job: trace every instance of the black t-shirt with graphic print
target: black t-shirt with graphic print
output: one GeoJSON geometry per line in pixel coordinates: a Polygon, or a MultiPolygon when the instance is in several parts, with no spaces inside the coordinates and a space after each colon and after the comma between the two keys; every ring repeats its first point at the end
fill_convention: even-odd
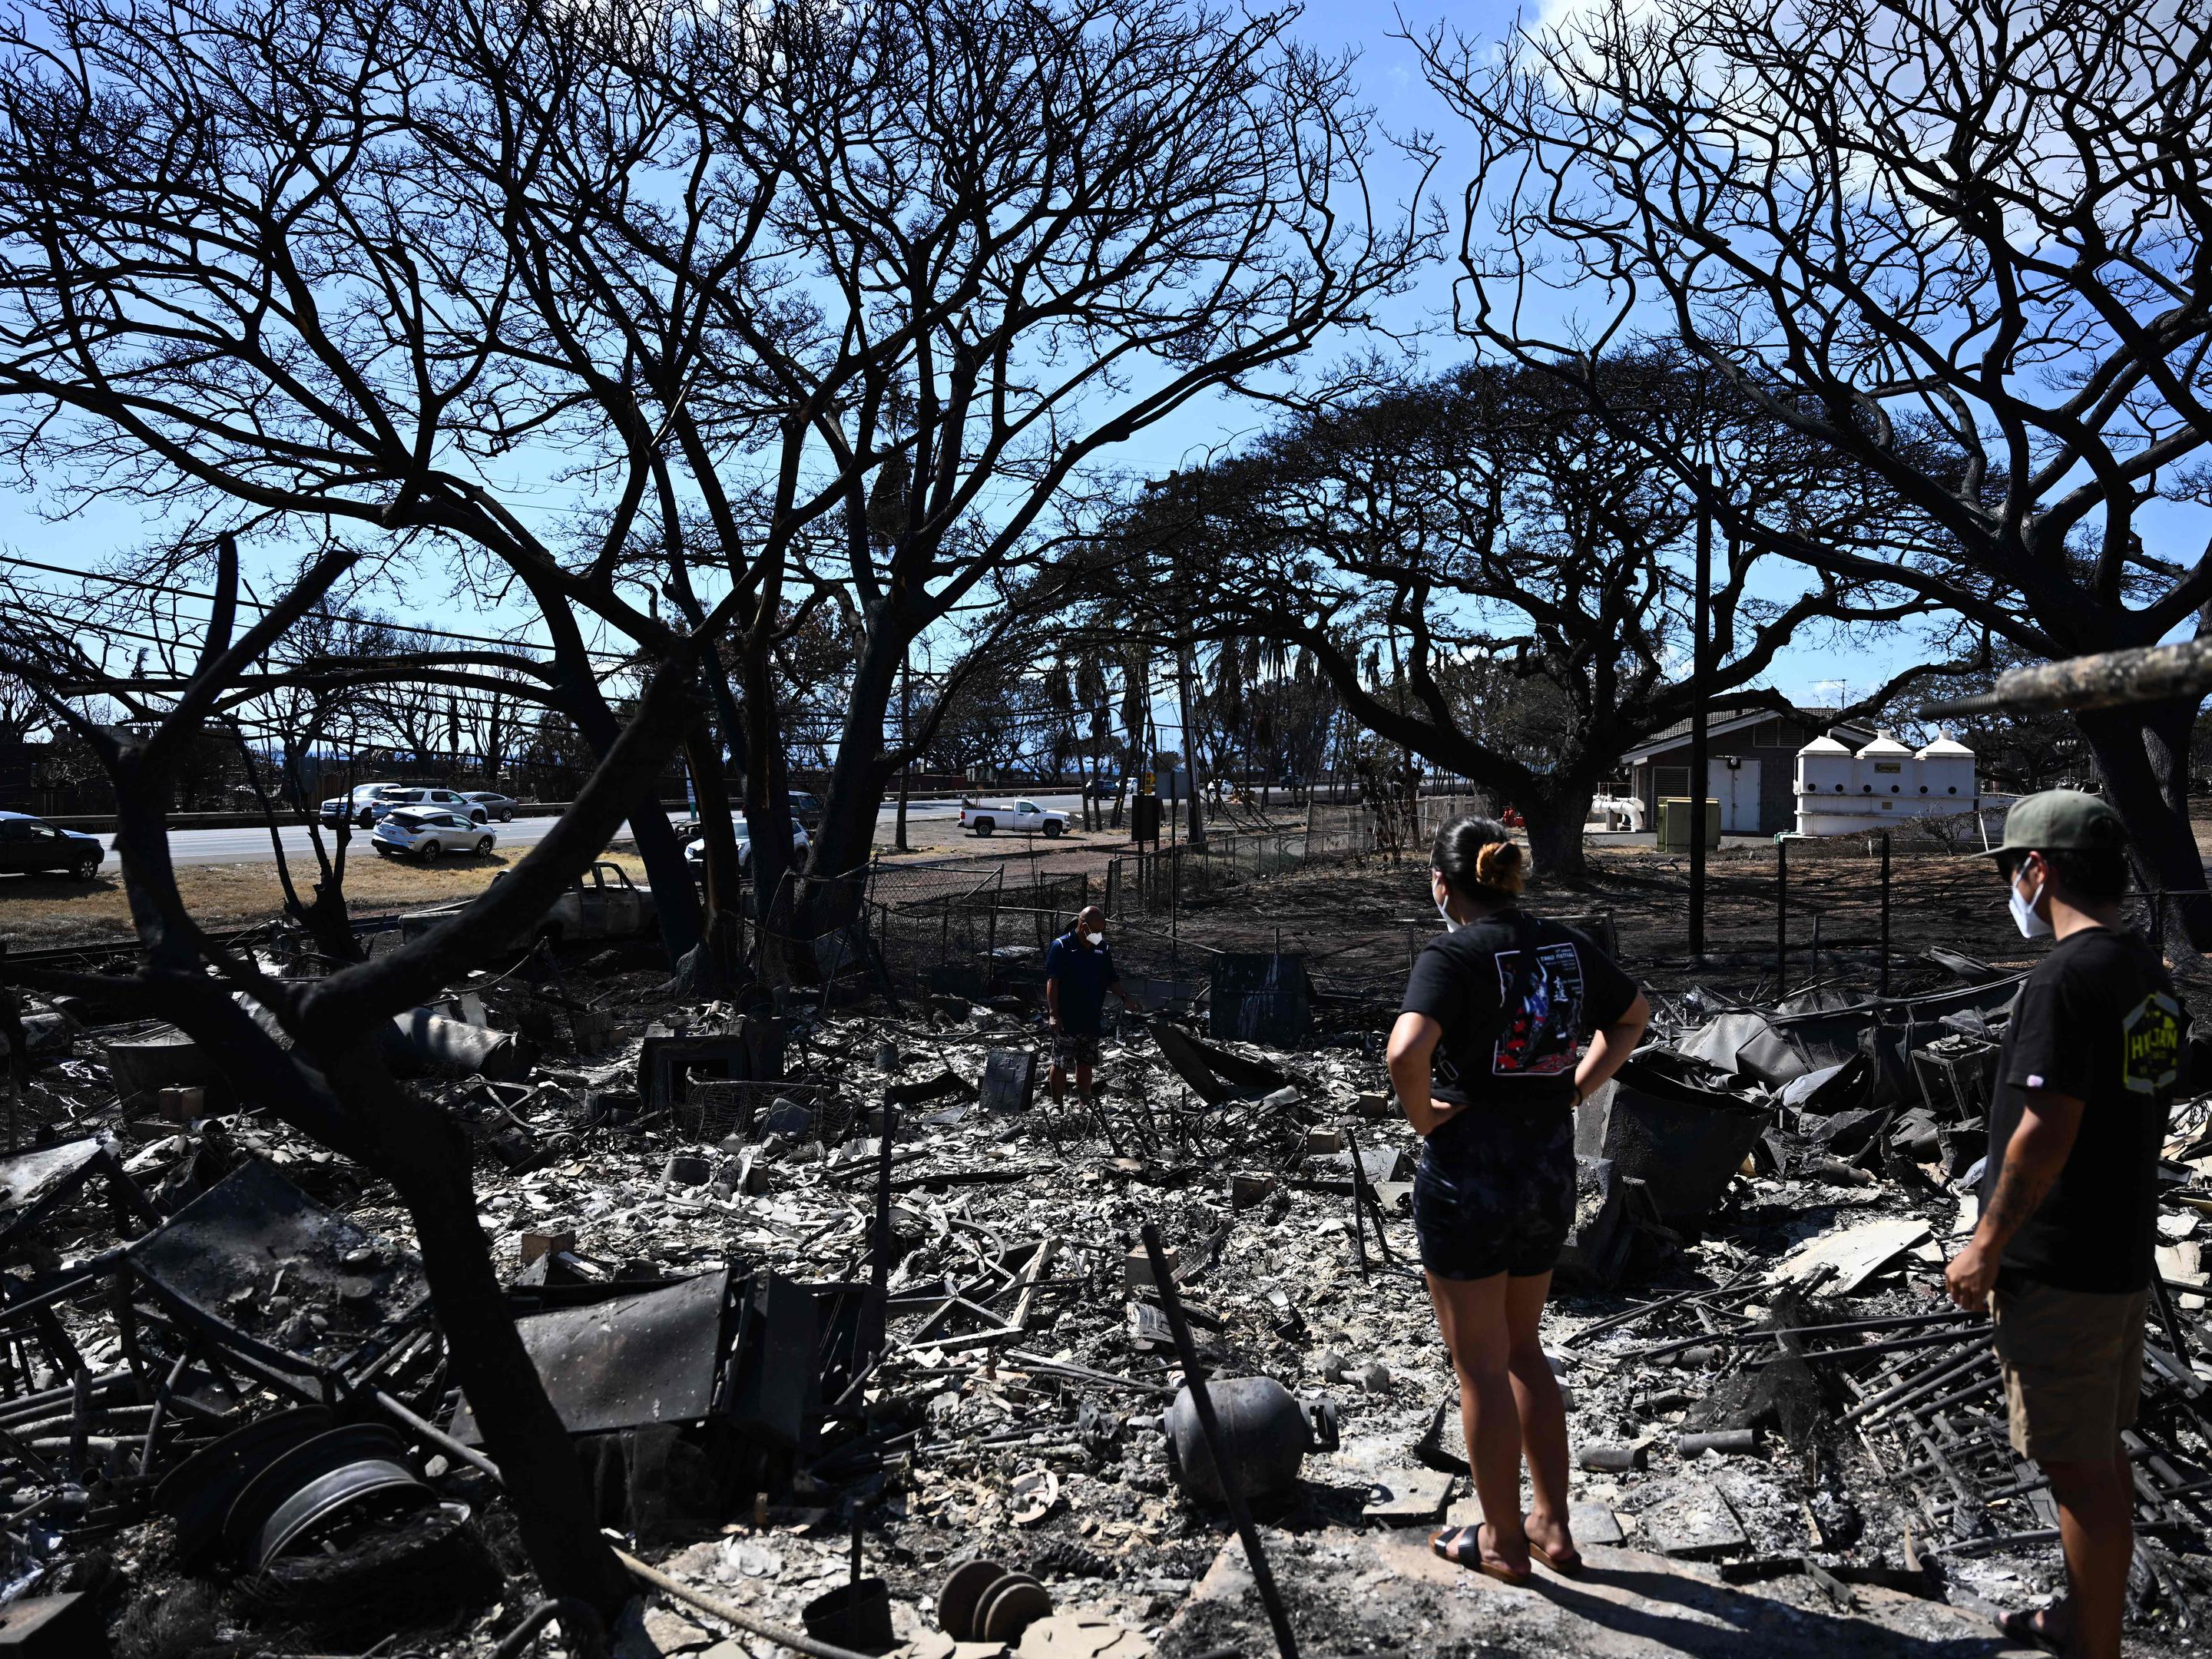
{"type": "Polygon", "coordinates": [[[1990,1119],[1990,1152],[1978,1192],[1985,1210],[1996,1187],[2007,1145],[2024,1115],[2027,1090],[2045,1089],[2085,1102],[2078,1135],[2054,1186],[2002,1253],[1999,1284],[2029,1279],[2069,1290],[2122,1294],[2148,1287],[2157,1239],[2157,1168],[2187,1024],[2161,960],[2134,934],[2089,927],[2061,940],[2030,975],[2014,1001],[2002,1048],[1990,1119]]]}
{"type": "Polygon", "coordinates": [[[1521,1112],[1572,1103],[1574,1073],[1589,1030],[1615,1024],[1634,1003],[1638,992],[1634,981],[1587,937],[1564,924],[1509,910],[1438,935],[1420,951],[1410,975],[1401,1011],[1434,1017],[1443,1029],[1432,1063],[1432,1093],[1440,1101],[1501,1106],[1521,1112]],[[1517,985],[1524,988],[1510,1018],[1501,1018],[1501,1004],[1517,985]],[[1535,963],[1523,977],[1522,950],[1534,949],[1535,963]]]}

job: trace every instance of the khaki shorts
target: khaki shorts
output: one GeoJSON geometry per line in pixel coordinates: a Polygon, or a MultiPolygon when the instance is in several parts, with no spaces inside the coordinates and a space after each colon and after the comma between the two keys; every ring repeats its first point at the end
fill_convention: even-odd
{"type": "Polygon", "coordinates": [[[2120,1432],[2135,1424],[2143,1360],[2144,1324],[2149,1291],[2116,1294],[2078,1291],[2024,1280],[2014,1288],[1999,1290],[1995,1298],[1995,1343],[2006,1383],[2010,1443],[2015,1451],[2041,1464],[2109,1462],[2121,1453],[2120,1432]]]}

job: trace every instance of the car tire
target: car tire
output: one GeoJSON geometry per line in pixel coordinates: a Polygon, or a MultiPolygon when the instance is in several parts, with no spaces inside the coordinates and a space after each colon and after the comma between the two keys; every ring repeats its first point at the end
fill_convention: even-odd
{"type": "Polygon", "coordinates": [[[471,814],[471,822],[479,826],[484,825],[489,821],[488,814],[481,809],[474,809],[471,814]]]}
{"type": "Polygon", "coordinates": [[[1042,833],[1047,838],[1057,838],[1062,832],[1063,826],[1056,821],[1048,821],[1042,826],[1042,833]]]}
{"type": "Polygon", "coordinates": [[[976,836],[987,837],[993,834],[995,827],[994,819],[987,817],[976,819],[975,826],[976,836]]]}
{"type": "Polygon", "coordinates": [[[416,849],[416,855],[425,866],[436,864],[441,857],[443,850],[440,843],[434,839],[421,844],[416,849]]]}
{"type": "Polygon", "coordinates": [[[487,836],[479,839],[475,848],[477,855],[480,857],[488,856],[491,854],[495,842],[492,836],[487,836]]]}
{"type": "Polygon", "coordinates": [[[501,822],[505,823],[510,823],[514,821],[515,814],[512,808],[502,810],[500,815],[501,822]]]}
{"type": "Polygon", "coordinates": [[[88,882],[95,878],[100,866],[100,860],[82,860],[72,867],[71,874],[75,879],[80,882],[88,882]]]}

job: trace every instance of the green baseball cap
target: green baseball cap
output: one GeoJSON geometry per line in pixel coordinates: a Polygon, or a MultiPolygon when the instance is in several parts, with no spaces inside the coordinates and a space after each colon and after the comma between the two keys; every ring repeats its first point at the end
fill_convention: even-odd
{"type": "Polygon", "coordinates": [[[2061,788],[2043,792],[2018,799],[2008,811],[2001,845],[1989,850],[1990,856],[2051,851],[2118,849],[2127,845],[2128,833],[2119,814],[2101,798],[2076,790],[2061,788]]]}

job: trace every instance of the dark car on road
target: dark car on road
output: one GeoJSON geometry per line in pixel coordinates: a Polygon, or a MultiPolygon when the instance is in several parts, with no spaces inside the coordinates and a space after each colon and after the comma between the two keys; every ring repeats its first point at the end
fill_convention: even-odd
{"type": "Polygon", "coordinates": [[[514,821],[519,804],[515,799],[502,793],[486,792],[468,792],[463,798],[470,805],[471,816],[480,823],[492,818],[503,823],[514,821]]]}
{"type": "Polygon", "coordinates": [[[65,872],[80,880],[90,880],[96,875],[105,858],[105,848],[97,837],[59,829],[35,817],[17,812],[0,812],[0,872],[65,872]]]}

